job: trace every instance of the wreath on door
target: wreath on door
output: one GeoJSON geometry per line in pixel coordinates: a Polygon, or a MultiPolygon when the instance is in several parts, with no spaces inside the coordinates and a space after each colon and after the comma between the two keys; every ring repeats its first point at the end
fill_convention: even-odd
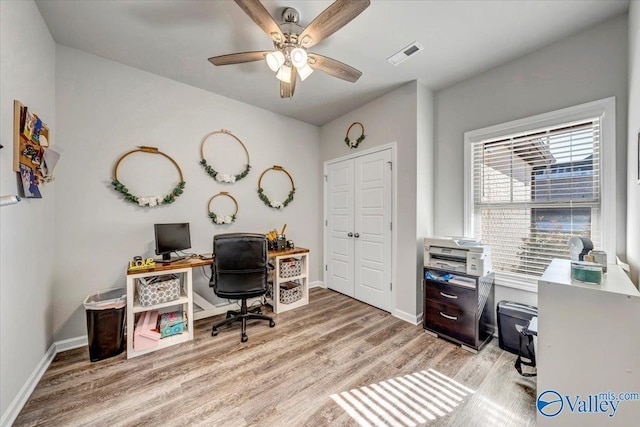
{"type": "Polygon", "coordinates": [[[355,122],[350,125],[348,129],[344,140],[347,146],[352,149],[357,148],[361,142],[365,139],[364,128],[363,124],[359,122],[355,122]],[[361,131],[361,133],[359,137],[354,141],[351,140],[349,136],[350,132],[354,126],[359,126],[361,131]]]}

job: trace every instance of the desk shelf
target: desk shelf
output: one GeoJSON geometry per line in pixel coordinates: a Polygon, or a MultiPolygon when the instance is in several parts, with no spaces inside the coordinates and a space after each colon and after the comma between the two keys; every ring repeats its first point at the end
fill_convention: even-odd
{"type": "Polygon", "coordinates": [[[192,269],[199,266],[212,264],[210,260],[188,259],[170,264],[159,264],[155,267],[148,268],[143,270],[127,270],[127,285],[127,358],[133,358],[175,345],[189,341],[193,339],[193,300],[192,269]],[[156,347],[135,352],[133,345],[136,322],[141,314],[152,310],[157,310],[161,313],[172,311],[183,311],[188,316],[184,331],[180,334],[160,339],[156,347]],[[144,307],[139,302],[137,296],[137,286],[139,279],[165,275],[166,274],[174,274],[180,278],[180,298],[176,300],[144,307]]]}
{"type": "Polygon", "coordinates": [[[143,350],[139,351],[135,351],[131,350],[131,352],[127,351],[127,358],[138,357],[150,353],[175,345],[187,342],[193,339],[192,334],[192,329],[187,330],[182,333],[160,339],[158,344],[156,347],[143,350]]]}
{"type": "Polygon", "coordinates": [[[274,313],[278,314],[309,304],[309,281],[308,276],[309,264],[309,250],[304,248],[296,248],[280,251],[269,251],[270,262],[274,265],[273,276],[273,285],[271,298],[267,298],[268,303],[272,306],[274,313]],[[302,295],[301,299],[292,303],[286,304],[280,302],[280,283],[297,281],[301,287],[302,295]],[[281,277],[280,262],[289,258],[293,258],[300,261],[301,265],[301,274],[289,277],[281,277]]]}
{"type": "Polygon", "coordinates": [[[187,304],[189,303],[189,299],[184,293],[179,299],[163,303],[150,306],[143,306],[136,300],[134,301],[133,308],[133,313],[137,314],[143,312],[153,310],[160,310],[158,311],[163,312],[161,309],[174,306],[187,304]]]}

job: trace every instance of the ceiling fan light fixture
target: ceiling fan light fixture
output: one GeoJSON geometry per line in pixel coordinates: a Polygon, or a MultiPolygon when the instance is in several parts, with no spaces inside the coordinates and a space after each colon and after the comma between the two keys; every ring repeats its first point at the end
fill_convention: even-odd
{"type": "Polygon", "coordinates": [[[282,81],[286,83],[291,83],[291,77],[292,71],[291,67],[287,65],[282,65],[284,66],[281,66],[276,75],[277,78],[282,81]]]}
{"type": "Polygon", "coordinates": [[[297,68],[305,67],[303,66],[307,65],[307,53],[304,49],[297,47],[293,49],[292,48],[290,55],[291,60],[292,64],[293,65],[297,68]]]}
{"type": "Polygon", "coordinates": [[[308,65],[310,64],[305,64],[305,65],[301,67],[297,67],[298,74],[300,77],[302,82],[303,81],[313,72],[313,69],[308,65]]]}
{"type": "Polygon", "coordinates": [[[280,51],[275,51],[269,53],[265,55],[265,59],[268,66],[271,70],[275,72],[279,70],[285,62],[284,54],[280,51]]]}
{"type": "MultiPolygon", "coordinates": [[[[354,19],[370,5],[371,0],[335,0],[305,27],[299,25],[299,13],[293,8],[286,8],[282,14],[282,23],[276,22],[271,14],[263,4],[263,0],[234,0],[237,5],[273,40],[273,50],[249,51],[216,56],[208,59],[213,65],[218,66],[265,60],[268,66],[280,81],[280,94],[282,98],[291,98],[294,92],[298,74],[303,81],[316,70],[354,84],[363,73],[348,65],[328,57],[306,52],[310,48],[339,30],[354,19]]],[[[414,52],[402,52],[408,56],[414,52]]]]}

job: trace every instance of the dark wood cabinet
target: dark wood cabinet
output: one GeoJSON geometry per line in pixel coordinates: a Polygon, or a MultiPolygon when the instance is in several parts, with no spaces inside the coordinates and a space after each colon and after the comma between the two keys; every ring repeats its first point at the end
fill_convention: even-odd
{"type": "MultiPolygon", "coordinates": [[[[435,335],[462,345],[463,348],[476,352],[492,338],[493,334],[494,280],[494,273],[479,277],[456,273],[451,281],[424,278],[424,285],[423,328],[435,335]]],[[[428,270],[436,277],[442,277],[448,271],[424,268],[425,277],[428,270]]]]}

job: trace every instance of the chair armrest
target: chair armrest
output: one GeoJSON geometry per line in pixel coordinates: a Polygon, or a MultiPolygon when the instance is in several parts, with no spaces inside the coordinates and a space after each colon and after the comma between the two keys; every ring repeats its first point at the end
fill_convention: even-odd
{"type": "Polygon", "coordinates": [[[210,288],[214,288],[216,283],[216,271],[215,264],[212,264],[211,271],[211,277],[209,281],[209,286],[210,288]]]}

